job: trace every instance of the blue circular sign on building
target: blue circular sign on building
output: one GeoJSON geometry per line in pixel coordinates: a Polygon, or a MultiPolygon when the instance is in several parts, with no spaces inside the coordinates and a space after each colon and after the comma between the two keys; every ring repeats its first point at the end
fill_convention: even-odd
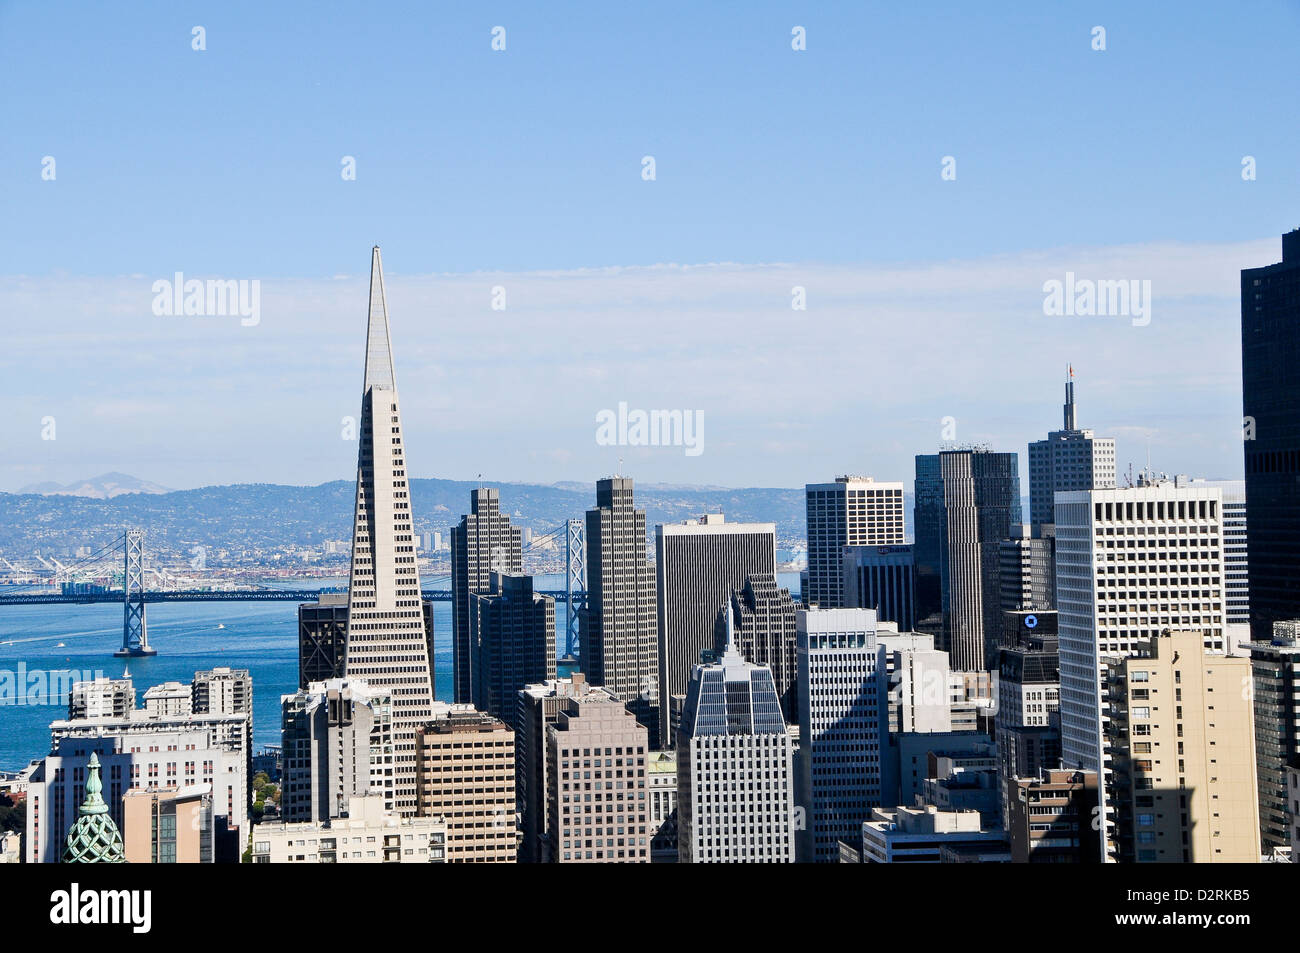
{"type": "Polygon", "coordinates": [[[1032,629],[1036,627],[1038,623],[1036,616],[1031,614],[1026,616],[1024,619],[1024,623],[1025,627],[1032,629]]]}

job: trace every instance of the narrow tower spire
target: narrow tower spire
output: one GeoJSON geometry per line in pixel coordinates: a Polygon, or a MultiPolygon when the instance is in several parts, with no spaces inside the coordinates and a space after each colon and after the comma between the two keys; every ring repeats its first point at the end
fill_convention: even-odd
{"type": "Polygon", "coordinates": [[[1066,385],[1066,400],[1063,408],[1064,424],[1063,430],[1072,431],[1077,430],[1077,421],[1074,394],[1074,377],[1072,365],[1067,365],[1068,373],[1066,385]]]}
{"type": "Polygon", "coordinates": [[[367,343],[363,395],[375,384],[395,389],[395,380],[380,249],[377,245],[372,248],[372,263],[370,283],[367,343]]]}

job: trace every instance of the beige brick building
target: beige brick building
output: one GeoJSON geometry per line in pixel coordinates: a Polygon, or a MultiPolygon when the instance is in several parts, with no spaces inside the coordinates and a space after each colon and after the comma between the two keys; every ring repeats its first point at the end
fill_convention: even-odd
{"type": "Polygon", "coordinates": [[[652,829],[649,821],[647,783],[648,731],[620,701],[610,695],[594,693],[564,700],[554,725],[547,727],[548,839],[552,863],[650,863],[652,829]]]}
{"type": "Polygon", "coordinates": [[[517,834],[514,731],[503,722],[468,705],[433,702],[433,720],[417,729],[417,813],[424,817],[444,817],[446,826],[446,862],[516,862],[517,834]]]}
{"type": "Polygon", "coordinates": [[[1205,650],[1205,634],[1199,631],[1174,632],[1166,630],[1130,657],[1110,659],[1107,682],[1110,716],[1104,731],[1105,753],[1111,764],[1107,802],[1114,812],[1108,853],[1122,862],[1257,863],[1260,859],[1260,832],[1254,738],[1251,661],[1205,650]]]}

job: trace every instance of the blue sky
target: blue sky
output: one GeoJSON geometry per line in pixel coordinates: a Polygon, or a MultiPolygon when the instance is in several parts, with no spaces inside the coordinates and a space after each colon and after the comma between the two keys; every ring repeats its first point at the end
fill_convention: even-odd
{"type": "Polygon", "coordinates": [[[13,410],[1,424],[0,489],[118,469],[176,487],[237,481],[313,482],[349,474],[347,448],[315,449],[336,422],[256,429],[259,409],[356,405],[364,302],[355,290],[372,242],[384,245],[407,429],[430,448],[421,475],[526,480],[589,479],[614,469],[610,451],[593,443],[594,413],[617,403],[702,409],[713,424],[705,454],[630,453],[643,480],[792,486],[850,468],[910,480],[910,455],[934,449],[937,412],[956,405],[977,437],[1017,450],[1057,420],[1062,365],[1081,356],[1096,385],[1084,423],[1121,432],[1120,458],[1145,461],[1145,439],[1126,448],[1122,428],[1149,427],[1170,468],[1221,477],[1240,472],[1240,450],[1217,436],[1190,450],[1178,431],[1222,432],[1240,412],[1233,268],[1277,260],[1277,236],[1300,223],[1300,137],[1294,79],[1298,4],[1008,4],[996,13],[975,4],[601,4],[0,4],[0,319],[13,346],[0,363],[13,410]],[[1140,279],[1176,260],[1187,265],[1155,286],[1166,330],[1043,326],[1040,282],[964,292],[948,278],[1048,261],[1056,271],[1108,259],[1140,279]],[[148,283],[174,273],[264,281],[264,327],[165,324],[149,313],[148,283]],[[970,304],[970,327],[932,324],[925,292],[826,296],[810,284],[808,312],[765,306],[751,294],[769,278],[890,273],[926,280],[946,268],[942,298],[970,304]],[[908,364],[912,394],[888,390],[896,426],[874,443],[854,432],[884,404],[869,384],[818,399],[827,379],[807,341],[782,361],[781,343],[820,333],[827,360],[908,364]],[[509,288],[572,285],[572,294],[514,296],[506,316],[488,310],[474,277],[509,288]],[[651,290],[658,265],[709,266],[720,286],[651,290]],[[552,370],[512,390],[483,355],[516,369],[544,360],[552,370]],[[498,441],[467,433],[449,396],[475,403],[498,441]],[[952,367],[987,346],[1006,371],[970,374],[952,367]],[[302,360],[293,343],[320,362],[316,376],[274,370],[302,360]],[[59,440],[32,443],[46,413],[59,417],[59,440]],[[585,269],[611,269],[627,283],[579,281],[585,269]],[[692,345],[732,352],[704,369],[692,345]],[[792,26],[807,28],[807,51],[790,50],[792,26]],[[956,157],[956,181],[940,180],[941,158],[956,157]],[[356,181],[341,180],[342,156],[356,157],[356,181]],[[191,50],[192,26],[205,27],[206,51],[191,50]],[[491,50],[493,26],[505,26],[507,50],[491,50]],[[757,372],[772,382],[739,404],[757,372]],[[656,181],[640,177],[645,154],[656,157],[656,181]],[[1106,51],[1090,48],[1095,25],[1106,27],[1106,51]],[[55,157],[57,179],[42,181],[42,157],[55,157]],[[1240,177],[1245,155],[1257,160],[1257,180],[1240,177]],[[771,439],[788,426],[801,432],[797,442],[771,439]],[[721,375],[702,390],[694,374],[721,375]]]}

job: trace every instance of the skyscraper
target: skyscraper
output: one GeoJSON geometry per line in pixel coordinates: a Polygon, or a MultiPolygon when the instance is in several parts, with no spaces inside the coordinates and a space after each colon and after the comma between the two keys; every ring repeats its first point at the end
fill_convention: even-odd
{"type": "Polygon", "coordinates": [[[500,513],[499,489],[479,487],[471,492],[471,512],[463,516],[459,526],[452,526],[451,533],[453,612],[453,686],[455,703],[474,704],[484,711],[481,695],[482,688],[477,671],[479,649],[473,637],[473,616],[471,595],[489,590],[492,572],[515,574],[522,573],[522,528],[512,527],[509,517],[500,513]]]}
{"type": "Polygon", "coordinates": [[[875,612],[864,609],[802,609],[797,613],[800,728],[798,803],[805,813],[804,828],[797,836],[799,859],[804,862],[834,862],[838,857],[840,840],[855,845],[873,808],[881,804],[882,782],[882,718],[887,726],[883,680],[878,677],[875,612]]]}
{"type": "Polygon", "coordinates": [[[346,677],[366,680],[371,688],[388,690],[393,704],[395,808],[400,815],[416,813],[416,728],[430,718],[433,699],[431,636],[422,601],[415,552],[410,496],[390,339],[380,251],[373,248],[365,369],[359,437],[358,468],[345,657],[346,677]]]}
{"type": "Polygon", "coordinates": [[[487,592],[470,594],[472,641],[476,648],[475,680],[477,685],[475,706],[517,730],[518,693],[528,685],[556,678],[555,631],[555,600],[534,591],[532,576],[505,574],[493,571],[487,592]]]}
{"type": "Polygon", "coordinates": [[[645,511],[633,507],[633,479],[615,476],[597,481],[597,507],[586,512],[588,603],[582,615],[582,664],[592,683],[604,687],[625,703],[650,734],[650,747],[658,748],[658,651],[655,582],[648,565],[645,511]]]}
{"type": "Polygon", "coordinates": [[[694,666],[678,735],[677,786],[679,862],[731,862],[791,863],[795,860],[792,743],[781,714],[780,702],[770,669],[744,661],[729,636],[719,663],[694,666]]]}
{"type": "Polygon", "coordinates": [[[446,862],[484,863],[516,861],[517,839],[516,819],[515,732],[505,723],[468,705],[434,702],[434,719],[417,730],[420,816],[444,818],[447,825],[446,862]]]}
{"type": "Polygon", "coordinates": [[[344,592],[322,591],[316,602],[300,604],[298,608],[298,629],[299,689],[306,689],[311,683],[342,677],[344,673],[347,633],[348,594],[344,592]]]}
{"type": "Polygon", "coordinates": [[[1106,788],[1103,810],[1110,821],[1102,831],[1106,853],[1124,862],[1257,863],[1260,857],[1260,830],[1251,698],[1242,686],[1250,684],[1250,660],[1204,650],[1204,633],[1166,630],[1123,657],[1112,657],[1107,666],[1108,716],[1102,728],[1110,757],[1103,781],[1106,788]]]}
{"type": "Polygon", "coordinates": [[[915,596],[915,559],[912,545],[895,545],[891,546],[846,546],[843,550],[843,594],[844,608],[867,608],[875,610],[880,621],[895,622],[901,631],[913,631],[916,623],[915,596]]]}
{"type": "Polygon", "coordinates": [[[647,798],[647,731],[620,700],[604,692],[590,692],[563,698],[554,723],[547,727],[547,836],[551,863],[649,863],[651,836],[647,798]],[[593,801],[592,787],[604,797],[593,801]]]}
{"type": "Polygon", "coordinates": [[[352,798],[369,793],[383,797],[386,810],[392,810],[394,801],[393,746],[390,699],[386,692],[372,690],[361,680],[332,679],[316,683],[294,694],[281,696],[282,718],[282,767],[280,817],[283,822],[322,821],[345,816],[352,798]]]}
{"type": "Polygon", "coordinates": [[[1300,429],[1296,425],[1296,409],[1300,404],[1300,381],[1294,372],[1300,360],[1300,228],[1282,236],[1282,262],[1241,272],[1243,415],[1251,626],[1255,641],[1270,640],[1274,622],[1300,618],[1300,586],[1296,585],[1296,567],[1300,565],[1300,429]]]}
{"type": "Polygon", "coordinates": [[[998,568],[1001,543],[1019,531],[1021,515],[1017,454],[965,448],[916,457],[916,552],[919,630],[933,631],[936,594],[942,621],[938,627],[939,647],[949,652],[953,670],[968,671],[995,668],[1001,622],[998,568]]]}
{"type": "Polygon", "coordinates": [[[808,557],[808,576],[807,591],[801,593],[803,605],[830,608],[844,607],[842,550],[846,546],[890,546],[904,544],[903,483],[876,482],[872,478],[846,475],[826,484],[807,484],[806,489],[806,514],[808,557]]]}
{"type": "Polygon", "coordinates": [[[1289,844],[1288,815],[1300,813],[1289,809],[1286,773],[1286,766],[1300,756],[1300,621],[1275,622],[1272,639],[1250,642],[1249,649],[1252,660],[1256,757],[1263,845],[1269,849],[1289,844]]]}
{"type": "Polygon", "coordinates": [[[598,695],[611,701],[617,701],[604,689],[588,684],[583,673],[575,672],[569,679],[550,679],[545,682],[527,686],[518,693],[518,713],[516,717],[516,768],[517,808],[521,816],[522,838],[519,854],[520,861],[529,863],[548,862],[552,857],[554,845],[548,834],[547,802],[552,780],[548,778],[547,736],[549,727],[554,724],[567,699],[598,695]]]}
{"type": "Polygon", "coordinates": [[[1136,654],[1168,628],[1202,631],[1206,650],[1225,651],[1225,627],[1220,490],[1144,480],[1136,487],[1061,493],[1056,499],[1057,571],[1061,734],[1063,767],[1100,771],[1103,814],[1113,824],[1107,803],[1111,758],[1104,757],[1103,730],[1108,714],[1102,687],[1106,679],[1106,658],[1136,654]]]}
{"type": "MultiPolygon", "coordinates": [[[[732,613],[734,642],[742,657],[755,664],[766,666],[771,670],[787,723],[796,723],[798,716],[797,691],[797,634],[796,617],[797,607],[787,588],[778,588],[773,574],[757,574],[748,578],[742,588],[731,593],[730,608],[732,613]]],[[[725,649],[728,622],[726,610],[719,610],[715,624],[715,653],[720,656],[725,649]]]]}
{"type": "Polygon", "coordinates": [[[708,514],[698,519],[656,527],[656,598],[658,645],[658,696],[660,700],[660,735],[666,747],[675,743],[675,719],[672,714],[684,701],[694,665],[699,663],[701,651],[714,649],[716,621],[720,606],[754,574],[775,575],[775,525],[770,523],[726,523],[723,514],[708,514]]]}
{"type": "Polygon", "coordinates": [[[1074,373],[1071,366],[1066,380],[1062,430],[1050,432],[1046,438],[1029,444],[1030,515],[1031,535],[1036,538],[1041,536],[1043,526],[1054,521],[1054,495],[1058,492],[1114,487],[1116,482],[1115,440],[1111,438],[1096,438],[1091,430],[1078,429],[1074,392],[1074,373]]]}

